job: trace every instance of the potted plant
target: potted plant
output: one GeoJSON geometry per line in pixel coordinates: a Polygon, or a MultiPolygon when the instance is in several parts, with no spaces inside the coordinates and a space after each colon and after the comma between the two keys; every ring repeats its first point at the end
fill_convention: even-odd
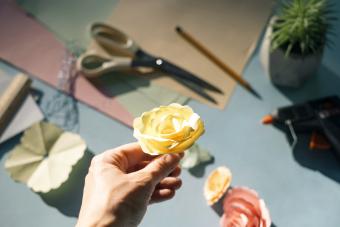
{"type": "Polygon", "coordinates": [[[261,62],[266,72],[273,83],[280,86],[299,87],[303,82],[314,74],[320,65],[324,49],[328,42],[328,35],[330,31],[331,13],[329,3],[325,0],[292,0],[288,2],[286,0],[279,9],[278,14],[271,19],[264,38],[260,52],[261,62]]]}

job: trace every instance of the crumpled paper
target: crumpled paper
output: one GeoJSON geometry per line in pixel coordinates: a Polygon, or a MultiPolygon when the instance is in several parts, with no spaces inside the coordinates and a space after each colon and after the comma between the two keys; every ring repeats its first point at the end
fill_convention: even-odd
{"type": "Polygon", "coordinates": [[[72,170],[72,168],[83,156],[87,147],[84,140],[79,135],[69,132],[65,132],[60,128],[53,124],[45,122],[41,122],[35,124],[30,128],[25,131],[21,139],[21,143],[14,148],[10,153],[5,163],[5,168],[11,177],[16,181],[24,183],[35,192],[41,192],[45,193],[53,189],[59,188],[63,182],[67,180],[72,170]]]}

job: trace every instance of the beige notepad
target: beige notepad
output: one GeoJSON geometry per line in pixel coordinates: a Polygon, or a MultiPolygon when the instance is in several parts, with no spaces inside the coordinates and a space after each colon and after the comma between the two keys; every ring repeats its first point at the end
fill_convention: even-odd
{"type": "MultiPolygon", "coordinates": [[[[142,0],[122,0],[117,4],[109,21],[109,23],[130,35],[141,47],[152,54],[161,56],[196,74],[200,77],[215,85],[224,91],[223,95],[212,92],[208,93],[218,101],[217,107],[223,108],[231,94],[235,85],[234,81],[178,35],[175,31],[175,26],[180,25],[188,32],[200,41],[225,62],[234,68],[237,72],[242,73],[252,50],[262,31],[270,15],[273,4],[273,0],[208,0],[142,0]]],[[[162,76],[154,79],[154,82],[175,90],[185,95],[196,99],[204,103],[213,105],[182,85],[172,79],[168,76],[162,76]]]]}

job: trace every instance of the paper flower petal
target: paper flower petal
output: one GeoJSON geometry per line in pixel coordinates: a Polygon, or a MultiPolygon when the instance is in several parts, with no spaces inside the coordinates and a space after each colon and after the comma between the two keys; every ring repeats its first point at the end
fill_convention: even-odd
{"type": "Polygon", "coordinates": [[[264,202],[258,195],[254,190],[244,187],[236,187],[230,190],[229,190],[223,202],[224,214],[221,219],[220,223],[221,227],[231,227],[235,226],[244,227],[270,227],[271,223],[269,212],[264,202]]]}
{"type": "Polygon", "coordinates": [[[204,126],[203,122],[198,114],[194,113],[192,109],[188,106],[182,106],[182,105],[173,103],[167,106],[161,106],[144,113],[139,117],[135,119],[133,124],[134,130],[134,136],[138,141],[144,152],[153,155],[159,155],[169,153],[178,153],[183,152],[192,146],[195,142],[204,132],[204,126]]]}
{"type": "Polygon", "coordinates": [[[43,123],[42,124],[38,123],[32,126],[24,132],[24,136],[21,139],[21,145],[32,152],[32,153],[36,153],[40,155],[45,155],[46,153],[57,139],[63,132],[63,130],[55,125],[51,124],[43,123]]]}
{"type": "Polygon", "coordinates": [[[205,182],[204,189],[204,195],[207,201],[208,205],[212,206],[213,205],[219,201],[221,201],[223,197],[230,185],[232,180],[232,174],[230,170],[226,167],[222,166],[212,171],[205,182]]]}
{"type": "Polygon", "coordinates": [[[34,191],[39,192],[47,192],[58,187],[67,180],[72,168],[84,155],[86,148],[85,142],[79,135],[68,132],[63,132],[63,130],[52,124],[44,122],[34,125],[25,131],[21,140],[21,144],[17,145],[10,153],[5,163],[5,168],[13,179],[20,182],[25,183],[34,191]]]}

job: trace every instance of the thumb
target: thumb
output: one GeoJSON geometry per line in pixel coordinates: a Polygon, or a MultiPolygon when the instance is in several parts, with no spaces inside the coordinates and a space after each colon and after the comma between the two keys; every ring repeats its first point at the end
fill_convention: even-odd
{"type": "Polygon", "coordinates": [[[146,167],[141,170],[147,174],[151,175],[152,179],[151,179],[154,184],[158,184],[162,179],[166,177],[176,168],[179,163],[181,156],[178,154],[167,154],[160,156],[155,159],[149,163],[146,167]]]}

